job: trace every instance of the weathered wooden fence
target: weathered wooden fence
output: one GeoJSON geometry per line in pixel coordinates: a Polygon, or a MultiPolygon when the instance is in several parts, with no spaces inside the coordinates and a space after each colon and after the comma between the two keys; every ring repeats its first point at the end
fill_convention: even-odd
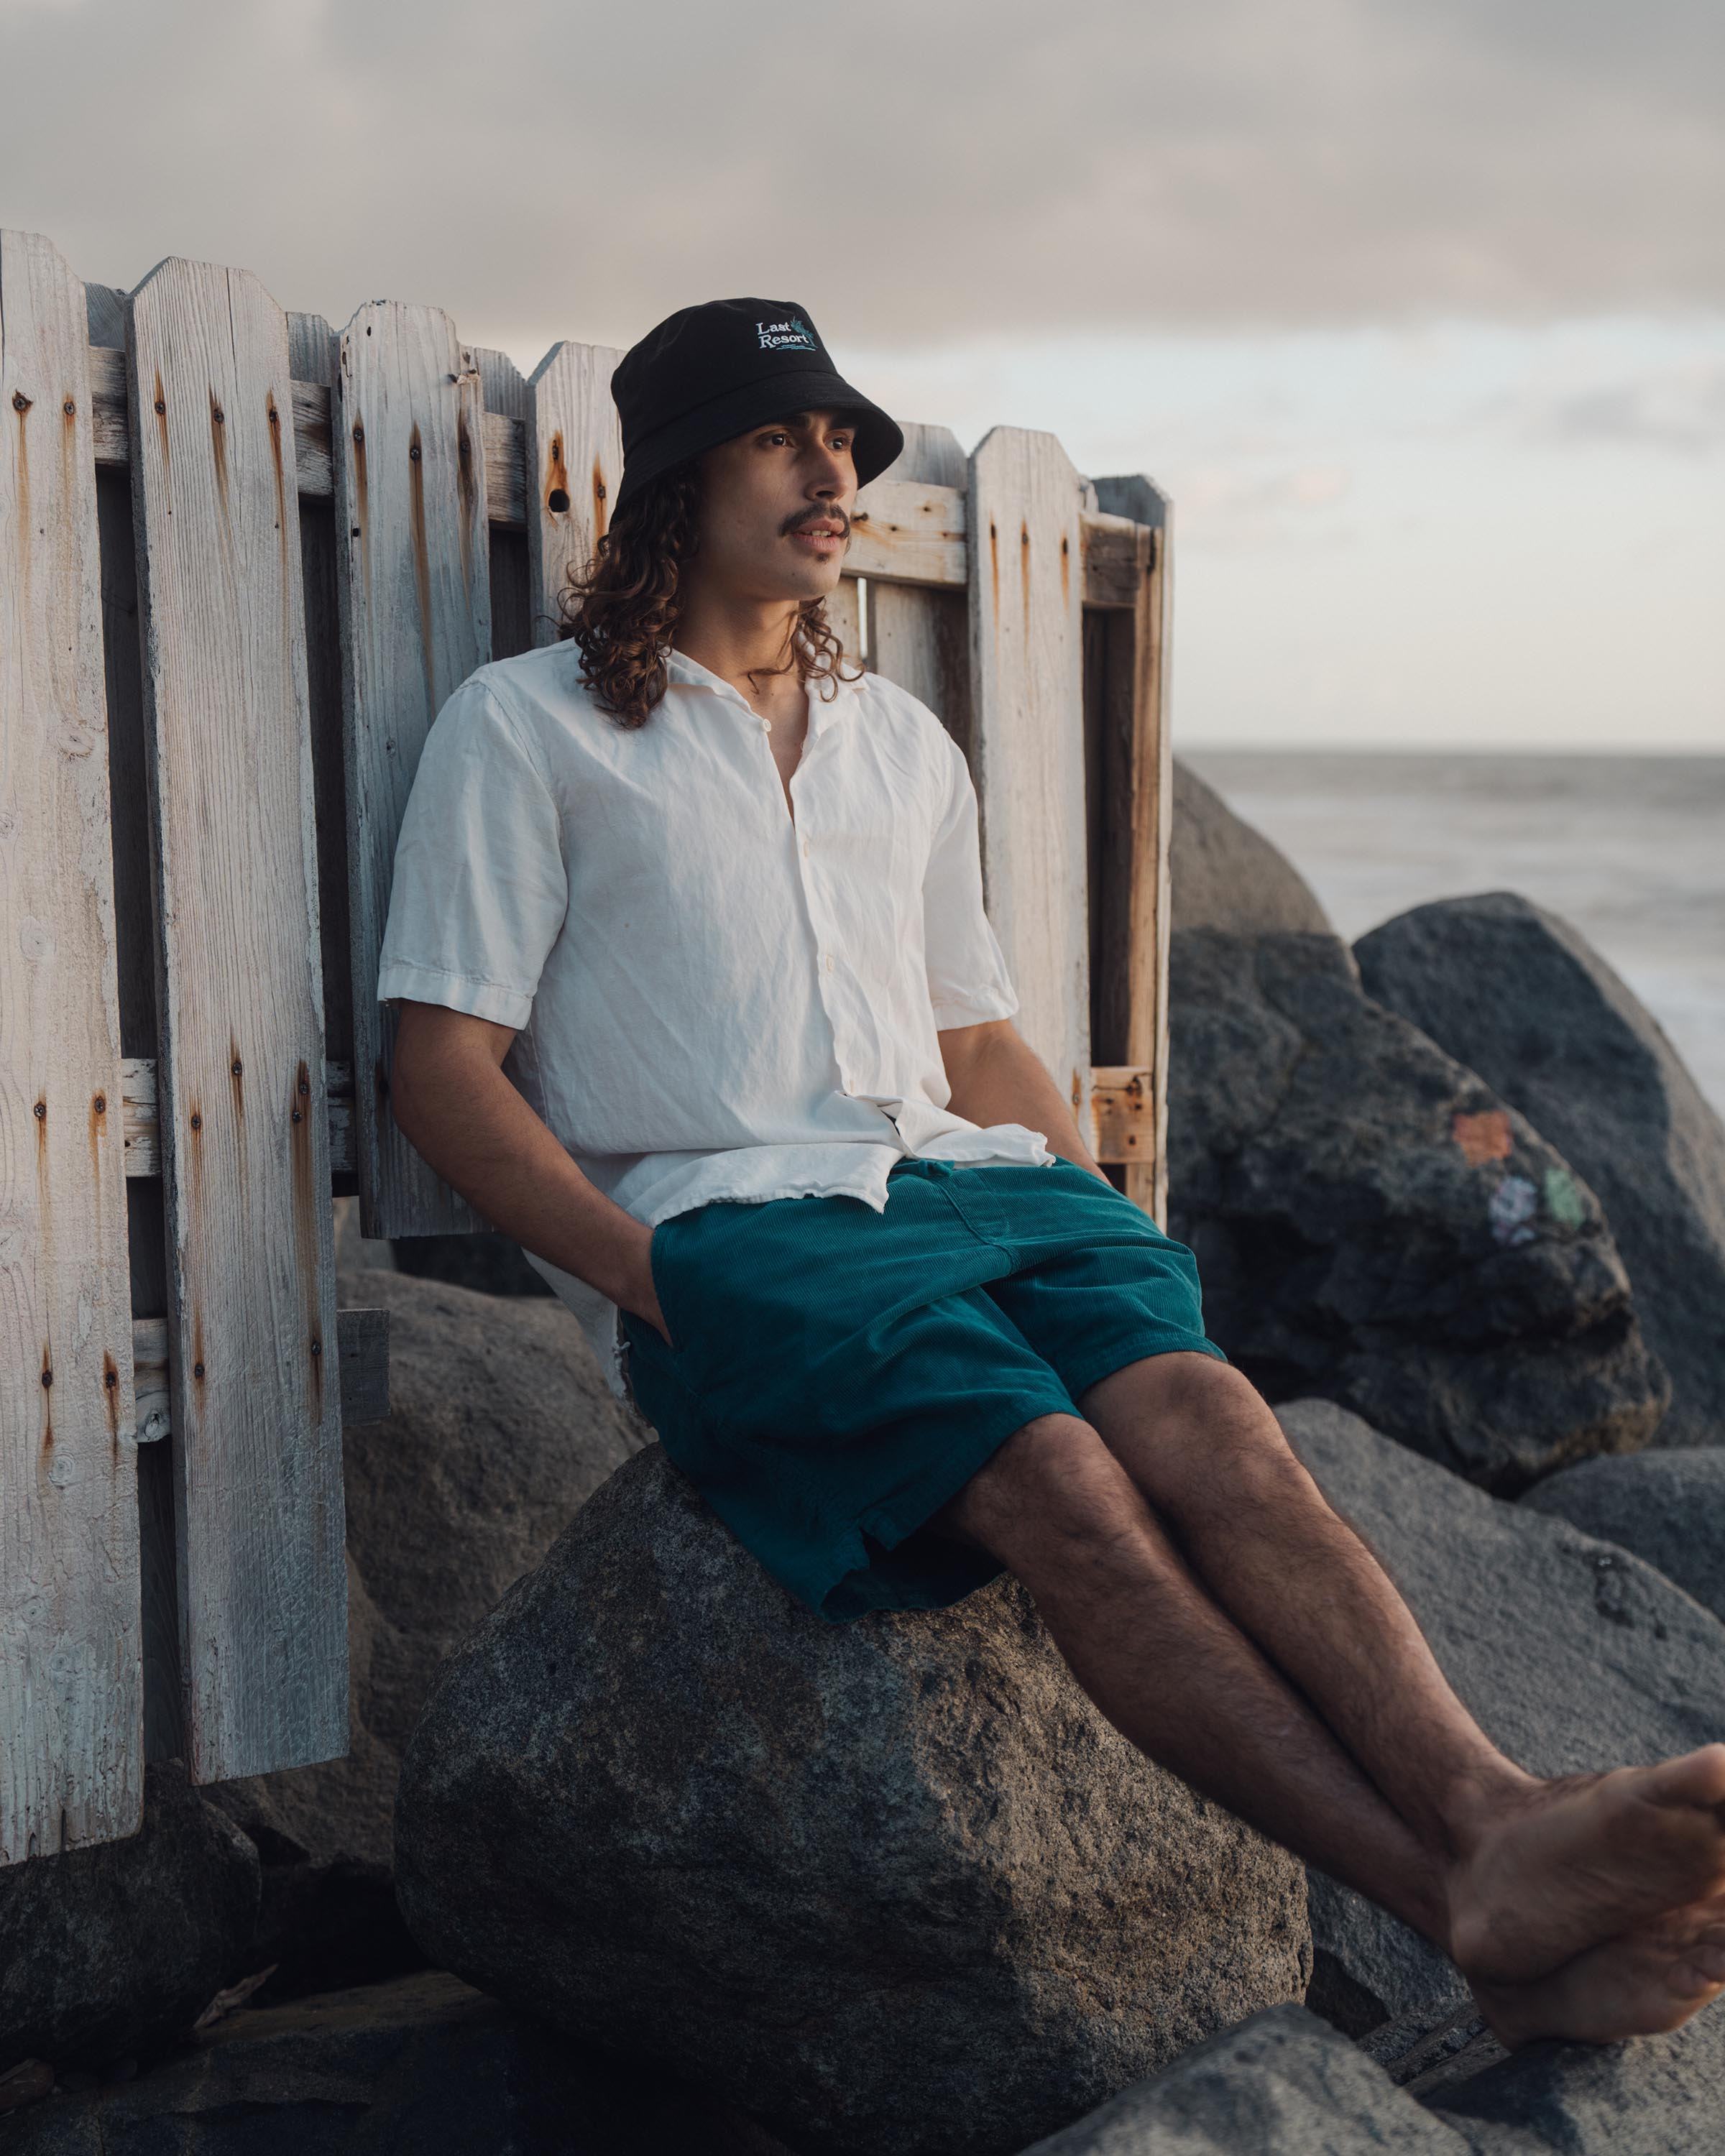
{"type": "MultiPolygon", "coordinates": [[[[341,1419],[379,1413],[388,1394],[384,1314],[336,1309],[331,1196],[357,1192],[367,1236],[474,1230],[486,1225],[406,1144],[389,1116],[390,1018],[374,990],[397,832],[427,730],[444,698],[475,665],[552,639],[559,590],[603,529],[621,463],[605,348],[560,342],[526,380],[503,354],[468,347],[437,309],[368,304],[337,337],[319,316],[285,314],[249,273],[170,259],[128,295],[81,283],[44,239],[0,234],[0,1865],[136,1830],[146,1759],[179,1753],[201,1784],[337,1756],[347,1748],[341,1419]]],[[[1165,1116],[1168,778],[1164,703],[1166,506],[1144,479],[1082,480],[1050,435],[996,429],[968,459],[945,429],[911,426],[900,463],[864,492],[835,613],[849,649],[939,711],[971,759],[982,807],[987,902],[1022,997],[1021,1029],[1063,1082],[1132,1196],[1160,1215],[1165,1116]]]]}

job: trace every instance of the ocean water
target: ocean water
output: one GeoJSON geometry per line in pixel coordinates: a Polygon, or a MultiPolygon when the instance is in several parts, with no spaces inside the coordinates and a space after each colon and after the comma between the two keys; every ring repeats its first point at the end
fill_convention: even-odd
{"type": "Polygon", "coordinates": [[[1517,891],[1567,919],[1584,933],[1653,1013],[1714,1106],[1725,1116],[1725,757],[1199,751],[1184,760],[1294,861],[1348,940],[1408,908],[1438,898],[1504,890],[1517,891]]]}

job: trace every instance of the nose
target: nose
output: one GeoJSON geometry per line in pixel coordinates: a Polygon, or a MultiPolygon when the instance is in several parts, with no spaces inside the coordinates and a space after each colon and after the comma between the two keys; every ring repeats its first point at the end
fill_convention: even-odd
{"type": "Polygon", "coordinates": [[[811,462],[805,491],[812,500],[829,501],[842,497],[854,482],[854,466],[849,456],[833,450],[824,439],[818,439],[811,444],[811,462]]]}

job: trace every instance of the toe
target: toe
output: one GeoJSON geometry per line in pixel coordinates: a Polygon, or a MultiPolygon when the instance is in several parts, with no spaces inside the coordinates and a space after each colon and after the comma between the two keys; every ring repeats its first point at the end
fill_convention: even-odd
{"type": "Polygon", "coordinates": [[[1666,1761],[1651,1771],[1647,1792],[1653,1800],[1662,1804],[1706,1808],[1725,1805],[1725,1743],[1714,1743],[1679,1758],[1666,1761]]]}
{"type": "Polygon", "coordinates": [[[1698,1957],[1692,1957],[1672,1965],[1667,1973],[1666,1986],[1673,1996],[1687,2003],[1701,2004],[1725,1987],[1725,1979],[1702,1965],[1698,1957]]]}

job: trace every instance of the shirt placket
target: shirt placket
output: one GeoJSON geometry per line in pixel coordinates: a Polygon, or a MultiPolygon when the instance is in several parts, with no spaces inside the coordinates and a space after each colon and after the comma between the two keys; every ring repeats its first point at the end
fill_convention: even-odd
{"type": "Polygon", "coordinates": [[[808,775],[821,757],[827,728],[816,731],[812,712],[809,735],[789,786],[798,813],[792,821],[795,862],[804,906],[816,946],[817,992],[833,1035],[834,1058],[845,1092],[852,1093],[855,1061],[846,1048],[854,1045],[854,1026],[848,1022],[845,1007],[845,990],[838,921],[819,862],[819,811],[818,780],[809,783],[808,775]]]}

